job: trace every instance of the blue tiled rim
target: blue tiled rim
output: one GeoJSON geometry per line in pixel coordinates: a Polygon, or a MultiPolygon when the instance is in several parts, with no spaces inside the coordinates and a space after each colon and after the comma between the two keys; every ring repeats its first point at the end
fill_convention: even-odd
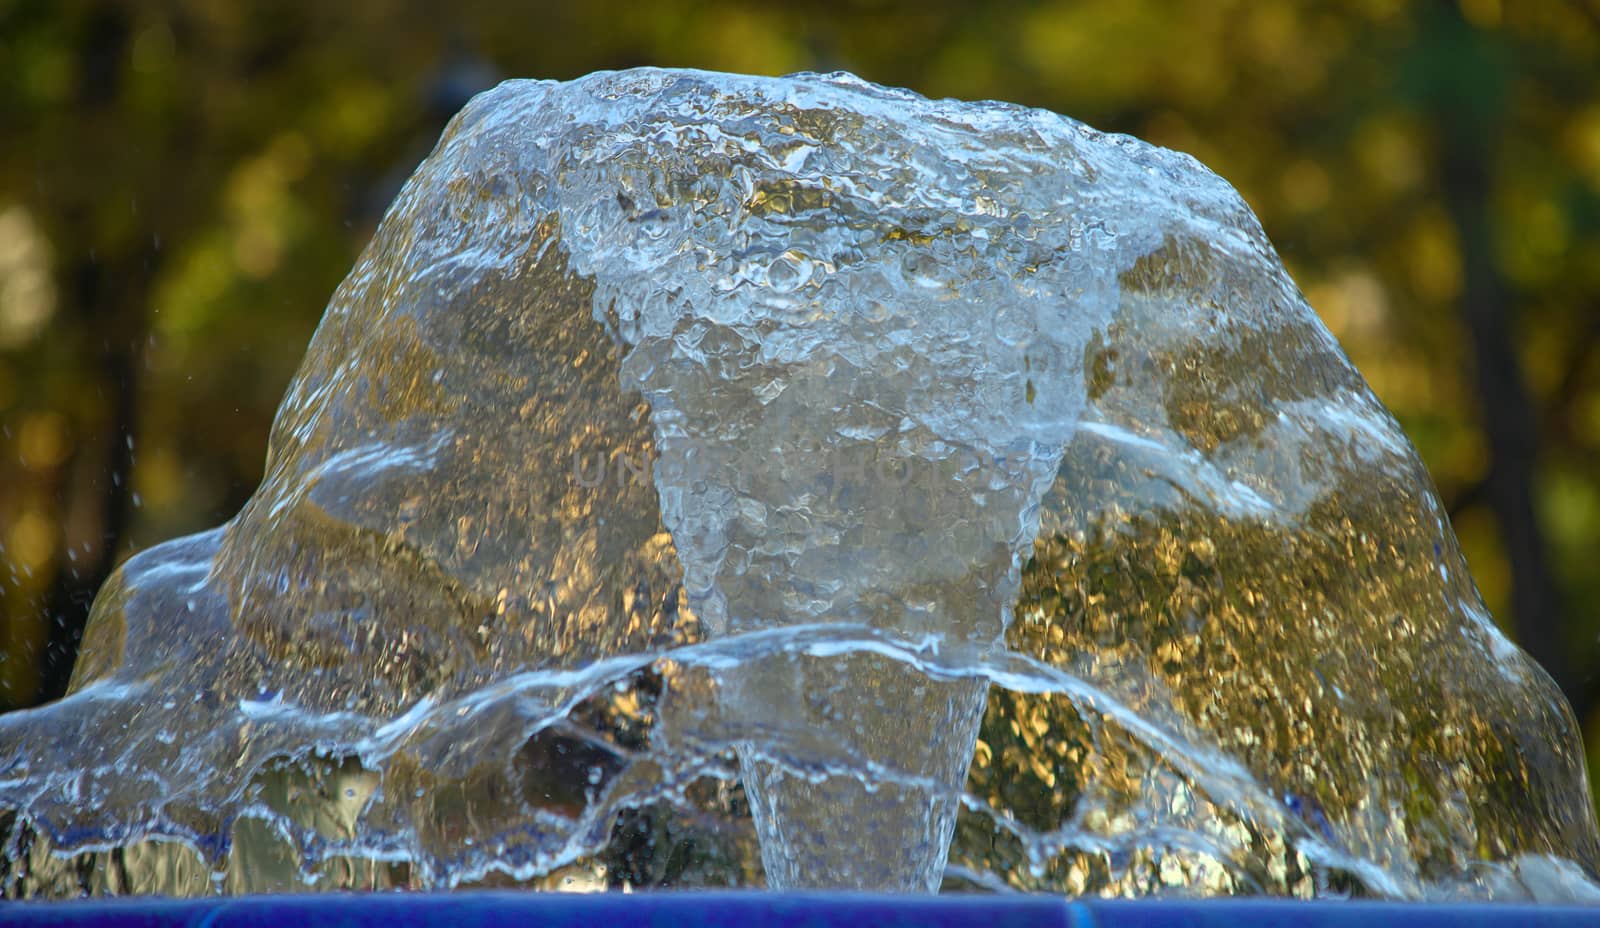
{"type": "Polygon", "coordinates": [[[722,928],[1179,928],[1289,928],[1377,928],[1382,925],[1409,928],[1494,928],[1516,926],[1600,926],[1600,909],[1514,905],[1434,905],[1356,902],[1298,902],[1267,900],[1141,901],[1072,900],[1045,896],[908,896],[762,893],[552,894],[504,892],[475,892],[454,894],[408,893],[261,896],[191,900],[143,899],[10,904],[0,907],[0,925],[126,928],[278,928],[283,925],[316,928],[722,928]]]}

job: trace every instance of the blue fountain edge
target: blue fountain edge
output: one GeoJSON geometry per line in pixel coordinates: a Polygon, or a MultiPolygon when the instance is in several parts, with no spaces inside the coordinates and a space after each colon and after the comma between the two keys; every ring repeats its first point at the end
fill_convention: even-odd
{"type": "Polygon", "coordinates": [[[0,926],[103,926],[107,928],[275,928],[286,925],[334,928],[453,928],[635,926],[643,928],[1067,928],[1184,928],[1298,926],[1317,928],[1369,928],[1386,925],[1414,928],[1600,925],[1600,909],[1512,904],[1421,904],[1345,901],[1308,902],[1258,899],[1192,900],[1106,900],[1035,896],[904,896],[828,893],[696,892],[641,894],[576,894],[489,891],[457,893],[389,893],[261,896],[175,900],[152,898],[9,904],[0,908],[0,926]]]}

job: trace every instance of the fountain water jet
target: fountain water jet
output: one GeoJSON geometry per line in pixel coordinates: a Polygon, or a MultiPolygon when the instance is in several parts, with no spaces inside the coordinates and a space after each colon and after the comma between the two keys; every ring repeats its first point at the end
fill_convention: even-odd
{"type": "Polygon", "coordinates": [[[0,884],[9,895],[480,883],[837,886],[932,890],[945,883],[1064,891],[1581,897],[1600,857],[1573,718],[1547,677],[1503,638],[1485,613],[1417,455],[1299,295],[1238,194],[1191,159],[1018,106],[930,101],[840,75],[767,79],[643,69],[564,83],[511,82],[474,100],[407,185],[332,302],[275,422],[263,487],[224,528],[142,552],[98,597],[71,696],[54,706],[0,719],[0,807],[9,808],[0,884]]]}

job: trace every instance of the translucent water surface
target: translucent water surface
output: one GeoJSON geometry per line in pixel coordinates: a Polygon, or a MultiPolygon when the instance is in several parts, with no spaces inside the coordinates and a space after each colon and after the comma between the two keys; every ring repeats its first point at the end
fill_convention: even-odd
{"type": "Polygon", "coordinates": [[[1240,196],[1192,158],[1016,105],[928,100],[841,74],[764,78],[641,69],[563,83],[512,81],[472,101],[407,185],[331,304],[277,416],[263,486],[228,525],[146,551],[126,563],[97,599],[71,695],[57,704],[0,718],[0,882],[6,896],[508,885],[554,888],[749,886],[1593,900],[1600,853],[1575,721],[1558,690],[1487,615],[1419,457],[1300,295],[1240,196]]]}

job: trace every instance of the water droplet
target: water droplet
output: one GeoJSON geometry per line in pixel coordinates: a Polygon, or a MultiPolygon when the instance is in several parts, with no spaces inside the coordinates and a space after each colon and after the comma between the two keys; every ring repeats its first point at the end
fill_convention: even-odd
{"type": "Polygon", "coordinates": [[[804,287],[812,277],[814,264],[810,259],[793,251],[786,251],[767,267],[767,282],[770,289],[777,293],[789,293],[804,287]]]}

